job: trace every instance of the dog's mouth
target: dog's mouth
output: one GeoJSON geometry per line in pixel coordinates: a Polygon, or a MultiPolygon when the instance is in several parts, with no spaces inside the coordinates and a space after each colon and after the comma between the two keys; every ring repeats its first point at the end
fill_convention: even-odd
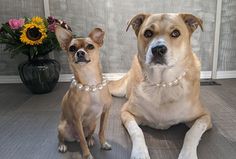
{"type": "Polygon", "coordinates": [[[75,62],[76,64],[81,63],[88,63],[92,61],[90,60],[85,59],[87,58],[80,57],[82,58],[77,58],[77,60],[75,62]]]}
{"type": "Polygon", "coordinates": [[[159,56],[154,56],[152,59],[151,63],[153,63],[155,65],[159,64],[160,65],[166,65],[166,63],[167,65],[166,60],[164,56],[158,57],[159,56]]]}
{"type": "Polygon", "coordinates": [[[147,60],[147,58],[145,63],[148,65],[152,66],[156,66],[160,65],[163,66],[167,65],[167,61],[165,57],[166,56],[160,56],[162,57],[157,56],[153,56],[149,59],[151,60],[147,60]]]}

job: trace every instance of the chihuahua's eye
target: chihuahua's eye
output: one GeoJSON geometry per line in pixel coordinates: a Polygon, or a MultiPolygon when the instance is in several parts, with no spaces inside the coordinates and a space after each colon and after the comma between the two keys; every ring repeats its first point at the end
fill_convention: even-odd
{"type": "Polygon", "coordinates": [[[76,46],[73,45],[69,47],[69,51],[72,52],[76,52],[77,50],[76,46]]]}
{"type": "Polygon", "coordinates": [[[153,36],[153,32],[151,30],[147,30],[144,32],[144,36],[147,38],[149,38],[153,36]]]}
{"type": "Polygon", "coordinates": [[[94,45],[90,44],[88,44],[86,48],[90,50],[94,49],[94,45]]]}
{"type": "Polygon", "coordinates": [[[171,35],[170,36],[174,38],[176,38],[180,36],[180,31],[176,29],[171,33],[171,35]]]}

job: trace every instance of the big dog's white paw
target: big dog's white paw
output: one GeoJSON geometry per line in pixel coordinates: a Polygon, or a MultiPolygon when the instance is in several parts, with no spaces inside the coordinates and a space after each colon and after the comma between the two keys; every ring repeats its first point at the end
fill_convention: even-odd
{"type": "Polygon", "coordinates": [[[91,154],[87,156],[83,156],[83,159],[94,159],[92,155],[91,154]]]}
{"type": "Polygon", "coordinates": [[[131,158],[129,159],[150,159],[149,153],[147,148],[145,144],[145,146],[135,145],[137,146],[133,147],[131,154],[131,158]]]}
{"type": "Polygon", "coordinates": [[[91,154],[85,159],[94,159],[92,155],[91,154]]]}
{"type": "Polygon", "coordinates": [[[58,147],[58,151],[62,153],[65,153],[67,150],[67,146],[64,144],[60,144],[58,147]]]}
{"type": "Polygon", "coordinates": [[[181,150],[180,154],[179,155],[178,159],[198,159],[196,151],[190,150],[181,150]]]}
{"type": "Polygon", "coordinates": [[[105,143],[101,145],[101,148],[104,150],[111,150],[112,148],[110,144],[106,142],[105,143]]]}

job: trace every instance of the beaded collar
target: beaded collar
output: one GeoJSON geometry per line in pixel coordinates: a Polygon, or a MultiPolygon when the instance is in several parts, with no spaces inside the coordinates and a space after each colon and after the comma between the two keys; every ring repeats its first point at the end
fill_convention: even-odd
{"type": "Polygon", "coordinates": [[[71,87],[76,87],[78,91],[94,92],[98,90],[102,90],[107,84],[108,82],[106,78],[104,77],[102,78],[102,82],[97,84],[98,85],[92,85],[82,84],[77,82],[73,76],[72,78],[71,87]]]}
{"type": "Polygon", "coordinates": [[[186,76],[186,71],[184,71],[181,75],[174,80],[169,82],[154,83],[155,86],[165,88],[166,87],[170,87],[178,85],[181,79],[183,79],[184,76],[186,76]]]}

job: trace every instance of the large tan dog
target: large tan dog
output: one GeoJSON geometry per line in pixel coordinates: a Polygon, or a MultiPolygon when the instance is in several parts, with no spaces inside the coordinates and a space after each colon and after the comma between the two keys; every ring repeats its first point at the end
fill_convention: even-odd
{"type": "Polygon", "coordinates": [[[67,53],[69,64],[74,75],[74,79],[69,89],[65,95],[62,102],[62,112],[60,122],[58,128],[58,135],[59,143],[58,150],[61,152],[66,152],[67,148],[64,142],[67,141],[79,141],[83,154],[83,159],[93,159],[88,147],[93,145],[94,143],[92,136],[95,130],[96,126],[96,120],[101,116],[100,124],[99,137],[102,149],[106,150],[110,150],[111,146],[107,143],[105,138],[104,131],[107,121],[107,119],[112,100],[111,96],[106,85],[106,80],[102,76],[101,67],[99,57],[99,50],[103,43],[104,33],[100,28],[96,28],[92,30],[87,38],[73,38],[71,32],[57,25],[55,33],[62,49],[67,53]]]}
{"type": "Polygon", "coordinates": [[[121,79],[117,81],[109,83],[109,89],[113,96],[125,96],[129,99],[123,106],[121,112],[122,121],[130,136],[133,144],[131,155],[131,159],[148,159],[150,158],[142,130],[138,125],[145,125],[159,129],[166,129],[173,125],[180,123],[185,123],[191,126],[185,137],[183,146],[178,158],[181,159],[197,159],[197,147],[200,139],[203,133],[212,126],[210,116],[204,108],[199,99],[200,87],[200,63],[197,57],[192,51],[190,39],[192,34],[199,25],[202,29],[202,20],[190,14],[138,14],[128,23],[127,31],[130,25],[134,30],[137,37],[138,54],[134,58],[130,71],[121,79]]]}

